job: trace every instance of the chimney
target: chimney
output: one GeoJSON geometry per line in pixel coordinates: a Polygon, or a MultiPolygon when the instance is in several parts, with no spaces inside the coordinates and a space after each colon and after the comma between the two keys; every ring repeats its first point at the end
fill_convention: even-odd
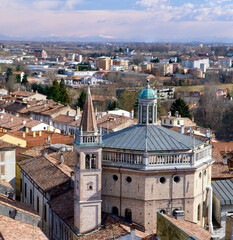
{"type": "Polygon", "coordinates": [[[48,143],[49,141],[50,143],[51,138],[49,135],[47,138],[48,143]]]}
{"type": "Polygon", "coordinates": [[[17,112],[16,117],[19,117],[19,114],[17,112]]]}
{"type": "Polygon", "coordinates": [[[36,137],[36,133],[37,132],[33,131],[33,137],[36,137]]]}
{"type": "Polygon", "coordinates": [[[80,116],[80,109],[81,108],[77,107],[76,112],[76,116],[80,116]]]}
{"type": "Polygon", "coordinates": [[[179,117],[179,112],[177,110],[175,113],[175,117],[179,117]]]}
{"type": "Polygon", "coordinates": [[[62,153],[60,156],[60,164],[64,164],[64,157],[62,153]]]}
{"type": "Polygon", "coordinates": [[[26,124],[26,120],[23,120],[22,124],[23,123],[24,126],[26,124]]]}
{"type": "Polygon", "coordinates": [[[25,129],[26,133],[30,132],[29,131],[29,128],[27,126],[25,129]]]}
{"type": "Polygon", "coordinates": [[[171,117],[171,111],[169,111],[167,115],[168,118],[171,117]]]}
{"type": "Polygon", "coordinates": [[[185,132],[185,126],[183,125],[181,125],[180,132],[182,134],[186,133],[185,132]]]}
{"type": "Polygon", "coordinates": [[[70,111],[67,111],[67,116],[70,116],[70,111]]]}
{"type": "Polygon", "coordinates": [[[42,131],[39,131],[39,136],[42,136],[42,131]]]}
{"type": "Polygon", "coordinates": [[[12,118],[9,120],[12,122],[15,120],[12,118]]]}
{"type": "Polygon", "coordinates": [[[80,116],[76,115],[75,114],[74,121],[76,121],[80,118],[78,117],[80,116]]]}
{"type": "Polygon", "coordinates": [[[210,138],[211,136],[211,130],[210,129],[206,129],[205,134],[206,137],[210,138]]]}

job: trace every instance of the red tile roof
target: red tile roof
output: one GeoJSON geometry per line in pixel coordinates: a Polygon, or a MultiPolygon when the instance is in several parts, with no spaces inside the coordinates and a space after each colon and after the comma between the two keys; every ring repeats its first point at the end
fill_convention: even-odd
{"type": "Polygon", "coordinates": [[[73,172],[72,169],[68,169],[68,166],[61,166],[64,164],[59,164],[57,160],[51,161],[51,157],[41,156],[40,157],[36,157],[31,159],[27,159],[23,160],[18,163],[19,166],[42,190],[46,192],[53,188],[54,188],[62,184],[69,183],[71,173],[73,172]]]}
{"type": "Polygon", "coordinates": [[[6,195],[0,194],[0,204],[2,205],[9,206],[17,210],[18,211],[23,212],[27,214],[32,215],[36,217],[41,218],[38,214],[33,208],[31,205],[25,204],[25,203],[14,200],[9,199],[6,195]]]}
{"type": "Polygon", "coordinates": [[[166,215],[162,215],[166,218],[172,222],[181,229],[189,235],[195,237],[199,240],[207,240],[211,239],[212,234],[203,228],[199,225],[195,223],[184,220],[178,219],[174,219],[176,218],[168,216],[166,215]]]}
{"type": "Polygon", "coordinates": [[[4,134],[7,134],[12,135],[19,138],[24,139],[27,141],[27,147],[34,147],[39,145],[48,144],[58,144],[56,143],[65,144],[72,144],[74,140],[74,138],[70,136],[57,133],[50,132],[46,131],[42,131],[41,134],[42,134],[40,137],[38,132],[34,132],[36,135],[37,136],[33,137],[33,131],[29,131],[28,133],[22,132],[9,132],[4,134]],[[25,137],[23,137],[23,134],[25,134],[25,137]],[[49,139],[50,137],[50,141],[49,139]]]}
{"type": "Polygon", "coordinates": [[[2,239],[11,240],[47,240],[47,238],[44,234],[39,227],[28,224],[14,220],[10,218],[3,216],[0,215],[0,231],[2,238],[2,239]]]}
{"type": "Polygon", "coordinates": [[[65,123],[72,123],[74,121],[75,117],[74,116],[70,116],[61,114],[59,115],[52,120],[55,121],[65,123]]]}
{"type": "Polygon", "coordinates": [[[215,180],[224,179],[228,179],[233,178],[233,173],[230,173],[229,168],[227,164],[223,164],[223,159],[220,153],[217,148],[216,149],[214,144],[213,142],[214,147],[212,152],[212,156],[215,160],[215,161],[212,165],[212,179],[215,180]]]}

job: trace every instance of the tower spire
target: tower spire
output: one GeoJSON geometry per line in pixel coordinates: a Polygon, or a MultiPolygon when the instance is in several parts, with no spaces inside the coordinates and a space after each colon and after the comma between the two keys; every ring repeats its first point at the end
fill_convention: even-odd
{"type": "Polygon", "coordinates": [[[94,111],[91,94],[90,87],[90,82],[88,82],[88,86],[85,103],[84,105],[83,112],[81,120],[80,128],[80,130],[82,126],[82,131],[87,132],[93,132],[97,131],[97,127],[96,118],[94,111]]]}

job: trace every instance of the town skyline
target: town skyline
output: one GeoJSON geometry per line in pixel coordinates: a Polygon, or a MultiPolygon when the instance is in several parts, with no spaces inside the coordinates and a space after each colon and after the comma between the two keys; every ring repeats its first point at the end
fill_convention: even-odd
{"type": "Polygon", "coordinates": [[[182,0],[174,2],[170,0],[142,0],[112,1],[110,2],[103,0],[96,2],[91,0],[87,1],[79,0],[61,0],[47,1],[43,0],[35,1],[19,0],[21,1],[12,0],[7,2],[1,0],[1,7],[0,12],[3,20],[0,24],[0,40],[33,40],[82,41],[135,41],[156,42],[160,41],[181,42],[187,41],[222,42],[233,42],[233,32],[228,30],[233,27],[233,5],[231,0],[198,1],[186,2],[182,0]]]}

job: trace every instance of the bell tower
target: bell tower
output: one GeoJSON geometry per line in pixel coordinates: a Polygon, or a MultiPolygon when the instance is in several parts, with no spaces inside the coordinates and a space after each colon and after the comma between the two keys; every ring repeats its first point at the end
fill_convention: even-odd
{"type": "Polygon", "coordinates": [[[78,234],[82,234],[90,231],[98,227],[101,223],[101,185],[102,163],[102,133],[98,131],[97,127],[96,118],[94,112],[91,95],[90,88],[89,83],[85,102],[79,130],[77,131],[74,143],[75,147],[75,173],[74,196],[74,226],[78,234]]]}

